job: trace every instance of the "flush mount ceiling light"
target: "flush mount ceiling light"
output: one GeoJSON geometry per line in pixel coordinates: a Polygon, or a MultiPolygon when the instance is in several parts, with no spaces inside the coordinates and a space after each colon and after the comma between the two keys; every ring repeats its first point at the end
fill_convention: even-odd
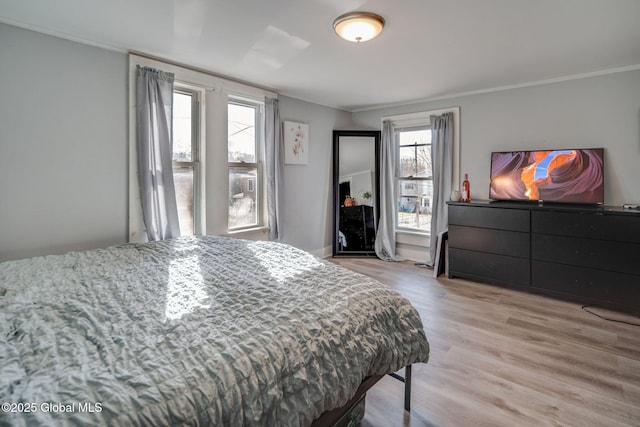
{"type": "Polygon", "coordinates": [[[362,42],[370,40],[376,37],[383,29],[385,21],[381,16],[370,12],[351,12],[342,15],[335,19],[333,26],[336,33],[343,39],[353,42],[362,42]]]}

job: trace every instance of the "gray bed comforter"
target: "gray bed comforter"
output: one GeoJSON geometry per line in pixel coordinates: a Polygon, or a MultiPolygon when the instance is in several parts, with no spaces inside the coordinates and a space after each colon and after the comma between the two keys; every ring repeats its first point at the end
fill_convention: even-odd
{"type": "Polygon", "coordinates": [[[427,361],[429,349],[420,317],[408,301],[387,286],[283,244],[214,237],[189,237],[140,245],[130,244],[104,249],[0,263],[0,425],[30,426],[35,425],[211,425],[215,426],[256,425],[308,425],[323,412],[346,403],[366,376],[393,372],[408,364],[427,361]]]}

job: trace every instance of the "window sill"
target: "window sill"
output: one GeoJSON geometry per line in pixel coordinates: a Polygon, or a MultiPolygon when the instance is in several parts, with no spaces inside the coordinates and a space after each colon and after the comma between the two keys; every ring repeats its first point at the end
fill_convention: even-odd
{"type": "Polygon", "coordinates": [[[258,227],[240,229],[238,230],[231,230],[226,233],[227,236],[240,238],[241,236],[246,235],[260,233],[264,234],[268,234],[270,229],[266,226],[256,226],[258,227]]]}
{"type": "Polygon", "coordinates": [[[430,233],[428,232],[423,232],[407,230],[399,229],[401,230],[396,230],[396,235],[409,235],[413,236],[430,237],[430,233]]]}

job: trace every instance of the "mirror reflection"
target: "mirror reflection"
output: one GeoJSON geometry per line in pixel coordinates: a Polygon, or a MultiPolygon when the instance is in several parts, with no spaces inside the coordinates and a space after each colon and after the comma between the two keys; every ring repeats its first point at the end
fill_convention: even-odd
{"type": "Polygon", "coordinates": [[[379,131],[334,131],[334,200],[335,208],[334,226],[335,224],[333,255],[375,255],[374,248],[377,219],[378,178],[377,165],[379,138],[379,131]]]}

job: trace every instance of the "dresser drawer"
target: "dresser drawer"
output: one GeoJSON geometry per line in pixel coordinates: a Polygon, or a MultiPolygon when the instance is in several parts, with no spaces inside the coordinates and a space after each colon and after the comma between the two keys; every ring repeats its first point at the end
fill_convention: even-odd
{"type": "Polygon", "coordinates": [[[640,243],[640,216],[616,215],[588,212],[565,212],[533,211],[531,219],[531,231],[535,233],[552,234],[577,237],[640,243]]]}
{"type": "Polygon", "coordinates": [[[478,228],[455,225],[449,225],[449,247],[478,251],[524,258],[530,257],[530,234],[528,233],[500,230],[483,228],[478,228]]]}
{"type": "Polygon", "coordinates": [[[569,237],[553,235],[532,234],[532,259],[537,260],[592,268],[640,275],[640,244],[569,237]]]}
{"type": "Polygon", "coordinates": [[[638,307],[640,291],[640,276],[588,268],[556,264],[538,261],[532,261],[532,290],[553,294],[576,297],[584,302],[607,303],[637,311],[638,307]]]}
{"type": "Polygon", "coordinates": [[[449,205],[448,216],[448,220],[449,224],[505,230],[524,232],[529,232],[530,228],[530,214],[529,210],[518,209],[498,208],[471,206],[449,205]]]}
{"type": "Polygon", "coordinates": [[[506,256],[453,248],[449,246],[449,277],[459,276],[518,288],[525,288],[529,287],[530,281],[529,277],[530,263],[529,259],[517,258],[506,256]]]}

